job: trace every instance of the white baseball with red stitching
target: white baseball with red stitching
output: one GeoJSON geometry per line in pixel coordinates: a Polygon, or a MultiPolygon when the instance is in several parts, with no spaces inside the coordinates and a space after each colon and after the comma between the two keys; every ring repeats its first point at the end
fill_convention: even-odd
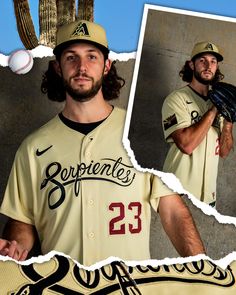
{"type": "Polygon", "coordinates": [[[33,57],[31,53],[27,50],[25,50],[21,49],[23,50],[18,50],[13,52],[10,56],[8,60],[8,64],[10,68],[14,73],[19,74],[25,74],[29,72],[32,69],[33,65],[33,57]]]}

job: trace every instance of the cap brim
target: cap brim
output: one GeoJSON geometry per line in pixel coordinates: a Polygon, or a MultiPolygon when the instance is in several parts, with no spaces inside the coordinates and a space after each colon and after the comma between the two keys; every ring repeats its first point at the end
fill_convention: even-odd
{"type": "Polygon", "coordinates": [[[223,56],[221,54],[214,52],[208,51],[203,52],[199,53],[195,55],[190,59],[192,60],[200,56],[205,53],[211,54],[215,56],[216,57],[218,62],[224,61],[223,60],[223,56]]]}
{"type": "Polygon", "coordinates": [[[78,43],[87,43],[91,44],[95,46],[105,54],[109,54],[109,49],[106,47],[96,42],[88,40],[80,39],[76,39],[74,40],[70,40],[62,43],[56,46],[53,50],[54,55],[58,56],[68,47],[73,44],[78,43]]]}

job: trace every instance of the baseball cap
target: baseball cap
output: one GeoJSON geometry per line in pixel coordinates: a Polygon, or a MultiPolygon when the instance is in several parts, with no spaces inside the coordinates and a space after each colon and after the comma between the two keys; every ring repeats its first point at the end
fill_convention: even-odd
{"type": "Polygon", "coordinates": [[[105,31],[102,26],[93,22],[88,21],[84,20],[78,20],[71,23],[63,25],[58,28],[56,41],[56,45],[53,51],[54,54],[57,55],[61,53],[65,48],[72,44],[79,42],[86,42],[94,44],[97,47],[103,52],[107,55],[109,53],[108,44],[105,31]]]}
{"type": "Polygon", "coordinates": [[[203,53],[209,53],[215,55],[218,61],[222,61],[223,60],[223,56],[220,53],[218,47],[214,44],[210,42],[204,41],[205,42],[200,42],[195,44],[191,54],[191,59],[192,59],[198,55],[202,54],[203,53]]]}

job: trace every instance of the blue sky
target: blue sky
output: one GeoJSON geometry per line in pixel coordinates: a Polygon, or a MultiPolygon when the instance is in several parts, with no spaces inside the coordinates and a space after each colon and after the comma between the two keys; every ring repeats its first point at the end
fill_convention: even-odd
{"type": "MultiPolygon", "coordinates": [[[[153,1],[137,0],[95,0],[95,22],[99,23],[105,27],[111,50],[117,52],[131,52],[136,51],[138,42],[140,26],[141,24],[144,5],[145,3],[150,4],[201,12],[225,16],[236,17],[236,1],[232,0],[160,0],[153,1]]],[[[17,32],[15,15],[14,14],[13,0],[0,0],[0,41],[0,53],[8,55],[16,49],[23,47],[17,32]]],[[[29,0],[30,9],[37,35],[39,34],[38,23],[38,0],[29,0]]]]}

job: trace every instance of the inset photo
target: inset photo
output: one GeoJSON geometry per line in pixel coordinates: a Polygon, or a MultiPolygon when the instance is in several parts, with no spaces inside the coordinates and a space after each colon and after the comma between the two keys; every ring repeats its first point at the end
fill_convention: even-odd
{"type": "Polygon", "coordinates": [[[236,216],[236,207],[235,196],[236,184],[234,180],[236,156],[234,149],[234,123],[236,119],[236,61],[234,57],[236,42],[236,19],[151,5],[145,5],[129,102],[124,137],[128,137],[132,151],[138,164],[143,168],[149,168],[173,174],[179,179],[184,189],[201,201],[215,208],[223,215],[236,216]]]}

